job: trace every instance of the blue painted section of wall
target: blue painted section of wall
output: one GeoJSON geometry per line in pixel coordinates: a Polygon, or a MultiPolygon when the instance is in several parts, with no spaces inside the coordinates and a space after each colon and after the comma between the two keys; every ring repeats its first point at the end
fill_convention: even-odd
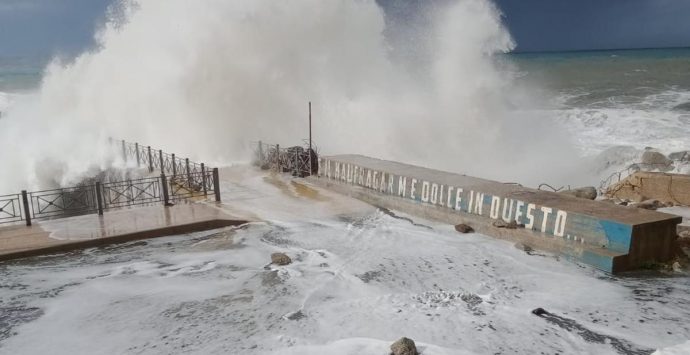
{"type": "Polygon", "coordinates": [[[607,255],[599,254],[586,250],[585,249],[579,257],[580,261],[593,266],[601,270],[609,272],[613,272],[614,257],[607,255]]]}
{"type": "Polygon", "coordinates": [[[632,226],[623,224],[617,222],[605,220],[600,220],[599,222],[603,229],[608,241],[608,249],[627,253],[630,249],[632,237],[632,226]]]}

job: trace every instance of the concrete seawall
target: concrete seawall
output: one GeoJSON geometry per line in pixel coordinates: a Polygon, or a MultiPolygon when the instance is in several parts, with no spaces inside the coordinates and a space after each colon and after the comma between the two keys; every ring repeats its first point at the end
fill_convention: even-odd
{"type": "Polygon", "coordinates": [[[59,253],[74,250],[160,237],[204,231],[244,224],[244,220],[235,218],[212,206],[198,203],[189,203],[168,207],[158,205],[113,211],[102,216],[94,214],[43,221],[36,223],[30,227],[21,225],[9,226],[0,228],[0,261],[10,260],[40,255],[59,253]]]}
{"type": "Polygon", "coordinates": [[[319,175],[308,179],[314,183],[376,205],[453,224],[467,223],[483,234],[521,242],[534,247],[558,252],[608,272],[618,272],[637,269],[649,263],[669,261],[674,255],[674,241],[676,237],[676,225],[681,222],[681,217],[657,212],[570,197],[565,195],[482,179],[356,155],[340,155],[319,158],[319,175]],[[515,221],[525,225],[524,229],[508,229],[492,227],[493,222],[500,219],[506,222],[515,221]]]}

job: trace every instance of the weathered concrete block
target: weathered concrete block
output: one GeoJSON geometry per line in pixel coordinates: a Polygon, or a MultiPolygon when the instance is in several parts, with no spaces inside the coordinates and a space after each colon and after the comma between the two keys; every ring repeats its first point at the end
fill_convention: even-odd
{"type": "Polygon", "coordinates": [[[539,248],[558,252],[606,271],[616,272],[634,269],[646,263],[668,261],[673,255],[673,245],[676,235],[676,225],[682,221],[680,217],[657,212],[576,198],[558,193],[544,191],[394,162],[354,155],[320,157],[318,177],[310,177],[312,182],[376,205],[453,224],[470,223],[477,232],[534,246],[539,248]],[[506,223],[524,224],[525,228],[511,229],[492,227],[498,219],[506,223]]]}
{"type": "Polygon", "coordinates": [[[678,205],[690,205],[690,175],[655,172],[636,172],[620,182],[609,187],[605,194],[609,197],[640,202],[652,199],[657,200],[665,204],[672,203],[678,205]]]}

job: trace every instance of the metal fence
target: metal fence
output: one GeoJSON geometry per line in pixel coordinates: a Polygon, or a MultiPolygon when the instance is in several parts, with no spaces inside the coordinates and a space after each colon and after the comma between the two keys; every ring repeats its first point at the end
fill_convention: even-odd
{"type": "MultiPolygon", "coordinates": [[[[204,163],[196,163],[187,158],[181,158],[173,154],[166,153],[159,149],[154,149],[149,146],[142,146],[137,143],[133,143],[123,140],[117,142],[121,145],[122,157],[125,162],[136,162],[137,167],[142,168],[146,168],[150,173],[158,171],[162,174],[175,177],[180,174],[200,173],[206,170],[204,163]]],[[[115,141],[111,140],[111,144],[115,144],[115,141]]]]}
{"type": "Polygon", "coordinates": [[[17,222],[23,220],[23,217],[21,205],[21,194],[15,194],[13,195],[8,195],[0,196],[0,224],[5,223],[12,223],[17,222]]]}
{"type": "Polygon", "coordinates": [[[60,218],[95,213],[102,215],[105,211],[126,207],[161,203],[168,206],[181,201],[195,198],[204,199],[212,195],[217,202],[221,202],[219,183],[219,168],[208,168],[204,165],[191,162],[187,159],[176,158],[174,154],[167,154],[159,150],[153,150],[149,147],[143,148],[136,143],[132,144],[122,141],[122,150],[125,160],[136,159],[138,165],[147,164],[151,173],[155,167],[161,170],[160,176],[120,181],[97,182],[73,187],[36,191],[23,191],[18,194],[0,195],[0,224],[15,223],[23,221],[30,227],[33,220],[60,218]],[[160,158],[152,160],[154,151],[160,158]]]}
{"type": "Polygon", "coordinates": [[[260,141],[254,143],[254,152],[253,163],[263,169],[269,169],[280,172],[287,172],[291,173],[295,176],[305,177],[314,174],[318,171],[318,157],[315,146],[310,149],[307,143],[305,147],[299,146],[294,146],[286,148],[282,148],[278,145],[267,144],[260,141]]]}

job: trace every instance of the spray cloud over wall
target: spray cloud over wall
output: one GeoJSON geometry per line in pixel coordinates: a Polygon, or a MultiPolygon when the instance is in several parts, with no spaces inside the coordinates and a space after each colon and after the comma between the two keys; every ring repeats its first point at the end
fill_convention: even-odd
{"type": "Polygon", "coordinates": [[[105,143],[107,137],[136,141],[195,159],[221,163],[247,159],[251,139],[294,145],[306,137],[306,102],[314,102],[314,138],[324,153],[359,153],[493,178],[531,183],[535,167],[544,165],[555,143],[565,141],[543,120],[523,116],[510,99],[520,91],[512,84],[510,67],[501,65],[495,56],[514,47],[494,5],[488,0],[456,0],[427,9],[428,25],[410,40],[426,60],[416,62],[395,57],[384,10],[373,1],[331,0],[233,0],[128,0],[113,7],[110,21],[97,34],[99,46],[68,63],[53,62],[47,69],[40,91],[13,106],[0,122],[0,151],[15,153],[2,155],[0,178],[1,190],[73,184],[84,176],[109,166],[115,161],[105,143]]]}

